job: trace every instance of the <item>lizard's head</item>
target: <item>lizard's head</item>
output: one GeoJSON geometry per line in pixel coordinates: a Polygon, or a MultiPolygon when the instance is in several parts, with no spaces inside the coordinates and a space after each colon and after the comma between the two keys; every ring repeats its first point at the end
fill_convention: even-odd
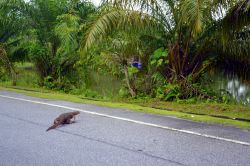
{"type": "Polygon", "coordinates": [[[72,114],[76,115],[80,114],[80,111],[76,111],[72,114]]]}

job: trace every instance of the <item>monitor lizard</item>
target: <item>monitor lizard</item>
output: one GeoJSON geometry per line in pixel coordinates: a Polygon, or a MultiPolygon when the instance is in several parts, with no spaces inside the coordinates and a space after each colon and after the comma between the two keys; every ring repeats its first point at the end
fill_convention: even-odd
{"type": "Polygon", "coordinates": [[[74,118],[75,121],[75,116],[81,113],[79,111],[76,111],[72,112],[64,113],[60,115],[54,120],[54,124],[45,131],[48,131],[52,129],[54,129],[60,125],[66,124],[70,124],[72,123],[71,119],[74,118]]]}

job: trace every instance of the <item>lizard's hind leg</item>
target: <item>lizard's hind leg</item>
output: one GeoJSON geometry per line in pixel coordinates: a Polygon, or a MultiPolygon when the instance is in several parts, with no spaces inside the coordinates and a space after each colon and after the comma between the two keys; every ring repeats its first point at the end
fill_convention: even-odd
{"type": "Polygon", "coordinates": [[[58,118],[57,117],[54,121],[54,125],[55,124],[59,123],[60,119],[58,118]]]}

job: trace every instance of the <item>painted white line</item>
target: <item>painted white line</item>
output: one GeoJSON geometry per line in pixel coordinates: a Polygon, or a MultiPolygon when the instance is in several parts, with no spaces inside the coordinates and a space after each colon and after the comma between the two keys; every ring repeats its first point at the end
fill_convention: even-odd
{"type": "Polygon", "coordinates": [[[175,128],[159,125],[151,123],[144,122],[126,118],[114,116],[106,114],[99,113],[85,110],[77,108],[73,108],[71,107],[54,104],[43,102],[31,100],[20,98],[13,97],[4,95],[0,95],[0,97],[12,99],[17,100],[24,101],[32,103],[39,104],[56,107],[76,111],[80,111],[87,114],[91,114],[93,115],[100,116],[108,118],[116,119],[129,122],[138,124],[143,125],[159,128],[169,130],[183,133],[188,134],[204,137],[214,139],[223,141],[228,142],[239,144],[243,145],[250,146],[250,142],[246,142],[230,139],[216,136],[204,134],[187,130],[183,130],[175,128]]]}

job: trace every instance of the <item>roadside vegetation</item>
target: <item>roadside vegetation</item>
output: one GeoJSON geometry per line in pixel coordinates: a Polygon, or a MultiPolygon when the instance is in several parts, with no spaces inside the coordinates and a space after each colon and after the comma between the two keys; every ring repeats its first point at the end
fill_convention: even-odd
{"type": "Polygon", "coordinates": [[[91,2],[78,0],[1,0],[0,5],[0,81],[1,89],[11,88],[32,95],[42,97],[66,99],[73,101],[118,107],[127,108],[143,112],[171,115],[204,122],[234,125],[240,127],[250,129],[250,96],[250,9],[250,0],[162,0],[158,1],[106,0],[98,7],[94,6],[91,2]],[[229,79],[223,84],[215,85],[215,76],[229,79]]]}

